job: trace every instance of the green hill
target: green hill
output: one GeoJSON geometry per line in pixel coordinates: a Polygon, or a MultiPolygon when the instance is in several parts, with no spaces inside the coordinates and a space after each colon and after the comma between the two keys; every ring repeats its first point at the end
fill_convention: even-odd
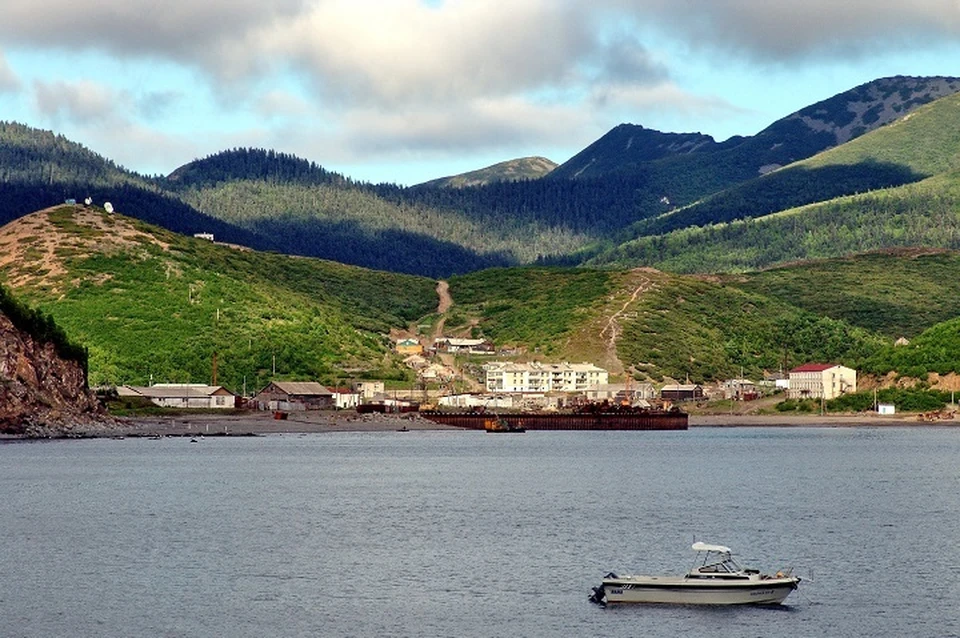
{"type": "Polygon", "coordinates": [[[551,178],[593,178],[614,173],[621,174],[639,171],[650,173],[655,179],[650,183],[678,206],[691,202],[682,197],[694,191],[674,191],[675,185],[668,180],[674,175],[687,175],[689,187],[699,191],[700,197],[752,179],[849,141],[899,118],[921,105],[960,91],[960,78],[894,76],[869,82],[802,109],[775,122],[754,136],[737,137],[718,143],[708,136],[697,134],[666,134],[633,125],[620,125],[553,171],[551,178]]]}
{"type": "Polygon", "coordinates": [[[785,301],[728,285],[718,278],[678,276],[647,269],[622,272],[575,269],[522,268],[474,273],[450,279],[450,290],[456,304],[450,315],[458,316],[454,325],[468,326],[473,335],[490,337],[500,344],[519,347],[526,357],[596,362],[615,372],[628,370],[637,377],[659,380],[669,377],[702,382],[742,375],[752,376],[813,360],[837,360],[856,366],[883,349],[887,341],[871,331],[794,306],[785,301]]]}
{"type": "Polygon", "coordinates": [[[328,382],[347,376],[399,377],[405,374],[389,356],[385,333],[429,312],[435,305],[434,282],[423,278],[366,270],[334,263],[238,249],[181,236],[118,214],[76,206],[61,206],[27,216],[0,229],[0,271],[6,284],[25,300],[53,316],[71,338],[89,348],[90,384],[113,383],[145,384],[151,381],[210,382],[216,355],[218,382],[239,392],[245,380],[249,390],[263,384],[275,373],[283,378],[316,379],[328,382]]]}
{"type": "Polygon", "coordinates": [[[771,297],[821,315],[828,316],[884,335],[892,341],[900,337],[912,338],[934,325],[960,316],[960,253],[942,250],[903,249],[885,251],[840,258],[800,263],[724,277],[725,282],[749,292],[771,297]]]}
{"type": "Polygon", "coordinates": [[[960,249],[960,174],[948,173],[904,186],[841,198],[755,219],[748,219],[698,228],[688,228],[657,236],[641,238],[624,243],[591,260],[590,265],[622,268],[642,264],[674,272],[737,272],[759,269],[790,261],[838,257],[892,247],[922,247],[960,249]]]}
{"type": "Polygon", "coordinates": [[[825,201],[843,196],[911,183],[960,167],[960,95],[954,94],[918,108],[902,118],[844,144],[756,179],[748,181],[706,198],[702,201],[636,225],[631,231],[636,235],[656,235],[687,227],[761,216],[810,203],[825,201]]]}

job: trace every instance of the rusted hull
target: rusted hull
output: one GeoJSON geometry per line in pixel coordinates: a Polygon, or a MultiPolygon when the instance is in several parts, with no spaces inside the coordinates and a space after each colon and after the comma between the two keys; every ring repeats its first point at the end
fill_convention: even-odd
{"type": "MultiPolygon", "coordinates": [[[[529,430],[686,430],[688,426],[688,415],[681,412],[651,412],[632,413],[598,413],[590,414],[568,413],[545,413],[499,414],[498,418],[512,427],[529,430]]],[[[438,423],[470,429],[484,430],[485,421],[491,417],[480,413],[451,413],[431,411],[420,411],[421,416],[438,423]]]]}

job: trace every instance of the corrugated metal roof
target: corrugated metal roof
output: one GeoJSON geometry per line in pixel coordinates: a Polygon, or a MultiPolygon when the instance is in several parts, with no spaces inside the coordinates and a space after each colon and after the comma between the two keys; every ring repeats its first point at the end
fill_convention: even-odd
{"type": "Polygon", "coordinates": [[[220,386],[211,386],[192,384],[176,385],[171,384],[167,385],[143,386],[126,386],[144,396],[152,398],[195,398],[208,397],[214,394],[230,393],[220,386]]]}
{"type": "Polygon", "coordinates": [[[332,396],[332,392],[320,383],[314,382],[273,382],[274,386],[289,395],[310,396],[332,396]]]}

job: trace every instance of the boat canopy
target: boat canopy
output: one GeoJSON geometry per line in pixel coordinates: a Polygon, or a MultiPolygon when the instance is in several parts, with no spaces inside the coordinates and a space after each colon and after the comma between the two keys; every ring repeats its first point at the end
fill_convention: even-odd
{"type": "Polygon", "coordinates": [[[732,553],[731,549],[725,546],[708,544],[700,542],[695,542],[692,546],[692,550],[699,552],[711,552],[724,553],[728,554],[732,553]]]}

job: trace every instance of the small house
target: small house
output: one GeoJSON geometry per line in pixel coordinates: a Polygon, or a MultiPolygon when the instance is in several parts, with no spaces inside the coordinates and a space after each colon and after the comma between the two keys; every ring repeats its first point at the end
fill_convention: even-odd
{"type": "Polygon", "coordinates": [[[700,400],[705,398],[704,390],[702,386],[698,384],[667,384],[661,388],[660,393],[661,400],[677,402],[683,401],[700,400]]]}
{"type": "Polygon", "coordinates": [[[401,355],[419,355],[423,353],[423,345],[416,339],[408,338],[406,339],[402,339],[396,342],[395,347],[396,352],[401,355]]]}
{"type": "Polygon", "coordinates": [[[334,407],[334,394],[319,382],[286,382],[276,381],[270,383],[266,387],[256,394],[253,400],[259,409],[264,410],[295,411],[330,409],[334,407]]]}
{"type": "Polygon", "coordinates": [[[356,408],[360,402],[360,394],[349,388],[342,387],[338,388],[329,388],[333,395],[334,403],[334,408],[339,410],[356,408]]]}
{"type": "Polygon", "coordinates": [[[477,339],[455,338],[442,337],[436,340],[433,347],[438,352],[442,352],[454,354],[467,354],[490,355],[495,354],[495,347],[493,343],[484,339],[477,339]]]}
{"type": "Polygon", "coordinates": [[[237,396],[221,386],[211,386],[203,384],[157,384],[150,386],[123,386],[122,390],[118,388],[118,396],[140,396],[148,398],[154,404],[162,407],[196,409],[231,409],[236,407],[237,396]]]}
{"type": "Polygon", "coordinates": [[[585,394],[588,401],[599,402],[623,403],[634,405],[640,400],[646,400],[656,398],[657,394],[653,385],[649,383],[613,384],[596,384],[589,387],[585,394]]]}
{"type": "Polygon", "coordinates": [[[738,378],[722,381],[721,386],[722,392],[725,399],[747,401],[756,400],[760,395],[758,387],[754,382],[748,379],[738,378]]]}
{"type": "Polygon", "coordinates": [[[359,394],[363,401],[372,400],[385,393],[385,385],[383,381],[364,380],[353,383],[353,390],[359,394]]]}

